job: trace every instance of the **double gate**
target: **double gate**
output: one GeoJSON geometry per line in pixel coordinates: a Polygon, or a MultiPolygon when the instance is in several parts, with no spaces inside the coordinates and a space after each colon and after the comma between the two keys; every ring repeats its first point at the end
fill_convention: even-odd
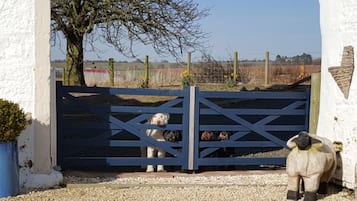
{"type": "Polygon", "coordinates": [[[284,165],[286,157],[286,141],[301,130],[308,130],[309,90],[298,92],[250,92],[246,91],[238,92],[216,92],[200,91],[198,87],[189,87],[182,90],[140,89],[88,87],[63,86],[58,81],[57,86],[57,130],[58,154],[57,159],[58,163],[63,169],[76,168],[129,166],[141,168],[149,164],[156,165],[175,166],[183,170],[197,170],[203,166],[234,166],[257,165],[284,165]],[[145,130],[151,128],[180,131],[183,137],[179,142],[158,141],[146,135],[145,130]],[[170,113],[169,124],[163,128],[148,124],[147,119],[156,112],[170,113]],[[200,134],[205,131],[218,133],[223,131],[229,133],[229,140],[201,141],[200,134]],[[161,147],[166,153],[166,158],[147,158],[143,151],[146,146],[161,147]]]}

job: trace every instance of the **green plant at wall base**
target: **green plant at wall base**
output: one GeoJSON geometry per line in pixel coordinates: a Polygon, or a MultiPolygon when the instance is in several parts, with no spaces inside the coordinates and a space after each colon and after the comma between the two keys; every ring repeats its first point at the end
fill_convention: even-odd
{"type": "Polygon", "coordinates": [[[191,82],[192,74],[191,74],[186,70],[185,70],[180,74],[182,87],[186,87],[191,85],[191,82]]]}
{"type": "Polygon", "coordinates": [[[237,81],[238,75],[234,73],[229,74],[231,75],[227,75],[223,76],[225,77],[225,82],[227,87],[231,88],[237,85],[237,81]]]}
{"type": "Polygon", "coordinates": [[[25,129],[28,123],[26,119],[26,115],[23,111],[19,106],[18,104],[2,99],[0,99],[0,142],[7,142],[16,141],[21,132],[25,129]]]}

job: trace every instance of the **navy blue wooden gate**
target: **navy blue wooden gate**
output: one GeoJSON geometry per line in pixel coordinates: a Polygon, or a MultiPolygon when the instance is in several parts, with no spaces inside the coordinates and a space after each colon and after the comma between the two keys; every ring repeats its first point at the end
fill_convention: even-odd
{"type": "Polygon", "coordinates": [[[210,92],[200,91],[196,86],[179,90],[137,89],[62,86],[58,81],[57,86],[57,117],[58,165],[65,169],[72,168],[127,166],[143,166],[149,164],[162,164],[166,166],[177,166],[185,170],[198,170],[201,166],[254,165],[284,165],[286,156],[274,154],[268,156],[260,153],[269,153],[285,149],[286,140],[301,130],[308,130],[309,104],[309,90],[302,92],[210,92]],[[156,112],[170,113],[170,120],[165,129],[170,130],[178,130],[182,132],[182,141],[175,143],[157,141],[145,135],[145,129],[155,127],[146,123],[146,119],[156,112]],[[160,147],[167,152],[167,157],[160,159],[149,159],[141,154],[141,147],[154,146],[160,147]],[[217,133],[224,131],[231,133],[229,140],[221,141],[200,141],[200,134],[204,131],[212,131],[217,133]],[[169,101],[158,102],[153,100],[153,104],[139,102],[137,96],[148,96],[154,99],[158,97],[170,97],[169,101]],[[134,95],[137,99],[131,99],[134,95]]]}
{"type": "Polygon", "coordinates": [[[205,131],[212,131],[217,133],[224,131],[231,134],[228,140],[204,141],[199,141],[199,135],[195,135],[195,170],[200,166],[215,166],[218,164],[222,166],[235,165],[285,165],[287,151],[286,144],[288,139],[303,130],[308,131],[310,90],[299,92],[249,92],[245,91],[239,92],[202,92],[196,89],[196,95],[195,122],[199,123],[196,129],[196,133],[201,133],[205,131]]]}
{"type": "Polygon", "coordinates": [[[183,90],[128,89],[112,88],[86,87],[62,86],[61,82],[57,82],[57,122],[58,156],[58,164],[63,168],[81,168],[115,166],[141,166],[149,164],[160,164],[174,166],[179,166],[183,169],[188,169],[187,159],[188,133],[188,105],[187,101],[189,89],[183,90]],[[171,123],[165,129],[181,131],[183,135],[182,142],[177,143],[163,142],[157,141],[145,134],[145,129],[152,128],[162,129],[162,128],[147,124],[147,118],[158,112],[170,113],[171,117],[171,123]],[[168,96],[173,99],[158,105],[137,106],[138,102],[130,100],[130,95],[138,95],[158,97],[161,96],[168,96]],[[149,159],[141,155],[141,147],[156,146],[165,150],[171,156],[159,159],[157,158],[149,159]],[[116,95],[127,95],[125,99],[116,95]]]}

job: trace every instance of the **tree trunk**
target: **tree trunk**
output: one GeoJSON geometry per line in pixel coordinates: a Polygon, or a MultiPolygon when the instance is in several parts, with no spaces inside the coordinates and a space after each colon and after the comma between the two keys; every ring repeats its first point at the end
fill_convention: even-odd
{"type": "Polygon", "coordinates": [[[74,86],[72,85],[81,86],[86,86],[85,82],[83,70],[83,35],[79,35],[81,36],[73,37],[67,37],[67,49],[66,60],[66,64],[63,75],[63,85],[67,85],[74,86]]]}

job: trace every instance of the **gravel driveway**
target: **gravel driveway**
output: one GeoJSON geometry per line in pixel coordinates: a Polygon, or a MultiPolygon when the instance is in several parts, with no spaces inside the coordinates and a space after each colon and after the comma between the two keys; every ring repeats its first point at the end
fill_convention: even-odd
{"type": "MultiPolygon", "coordinates": [[[[0,201],[57,201],[118,201],[122,200],[129,201],[145,200],[146,201],[182,201],[195,200],[204,201],[211,200],[215,201],[246,200],[258,201],[256,200],[275,201],[286,200],[286,195],[287,177],[284,171],[231,171],[229,172],[210,172],[196,174],[174,173],[129,173],[98,175],[91,173],[82,173],[78,172],[65,174],[64,182],[66,187],[60,187],[53,189],[30,191],[23,192],[19,195],[15,197],[3,198],[0,201]]],[[[332,201],[346,201],[355,200],[351,191],[344,189],[339,191],[335,186],[330,186],[328,196],[323,196],[319,195],[319,200],[332,201]]]]}

